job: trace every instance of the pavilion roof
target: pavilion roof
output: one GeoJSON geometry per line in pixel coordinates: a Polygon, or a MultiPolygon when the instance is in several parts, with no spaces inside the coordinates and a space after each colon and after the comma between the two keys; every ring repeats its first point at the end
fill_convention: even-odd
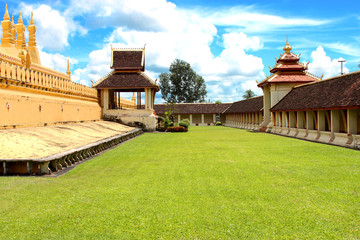
{"type": "Polygon", "coordinates": [[[158,92],[159,88],[158,85],[149,78],[145,73],[141,72],[128,72],[112,71],[94,84],[93,87],[97,88],[98,89],[108,88],[117,89],[136,89],[151,88],[155,88],[158,92]]]}
{"type": "Polygon", "coordinates": [[[235,102],[225,111],[224,112],[225,114],[232,113],[250,113],[261,112],[263,109],[263,96],[258,96],[252,98],[240,101],[235,102]]]}
{"type": "Polygon", "coordinates": [[[316,82],[302,85],[294,87],[281,101],[271,108],[271,111],[288,111],[311,110],[324,110],[354,108],[360,108],[360,99],[359,95],[360,91],[360,71],[316,82]]]}
{"type": "Polygon", "coordinates": [[[137,70],[144,71],[145,67],[145,49],[112,49],[111,64],[110,68],[112,69],[119,70],[137,70]]]}
{"type": "Polygon", "coordinates": [[[314,82],[320,80],[320,78],[305,71],[307,68],[307,63],[306,65],[299,63],[300,57],[295,54],[291,52],[292,48],[287,41],[285,47],[283,48],[284,52],[280,57],[280,58],[276,60],[276,67],[270,68],[270,72],[272,75],[264,79],[262,82],[258,83],[258,87],[262,87],[262,86],[274,83],[297,83],[301,84],[305,83],[314,82]]]}

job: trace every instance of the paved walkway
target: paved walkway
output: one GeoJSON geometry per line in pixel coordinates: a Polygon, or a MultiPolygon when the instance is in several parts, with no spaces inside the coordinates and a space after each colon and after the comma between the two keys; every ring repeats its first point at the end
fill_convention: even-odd
{"type": "Polygon", "coordinates": [[[115,122],[98,121],[96,122],[65,124],[50,126],[0,130],[0,159],[35,159],[42,158],[95,142],[114,136],[132,131],[136,128],[126,126],[115,122]]]}

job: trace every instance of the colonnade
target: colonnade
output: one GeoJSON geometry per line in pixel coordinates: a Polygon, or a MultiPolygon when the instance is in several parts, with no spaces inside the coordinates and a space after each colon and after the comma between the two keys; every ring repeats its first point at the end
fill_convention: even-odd
{"type": "Polygon", "coordinates": [[[259,129],[259,125],[263,120],[263,113],[261,112],[256,112],[254,113],[236,113],[226,114],[226,119],[225,126],[240,128],[246,129],[257,130],[259,129]]]}
{"type": "Polygon", "coordinates": [[[295,111],[273,112],[271,118],[272,123],[271,132],[284,135],[326,143],[357,148],[360,148],[360,109],[338,109],[336,110],[325,110],[303,111],[295,111]]]}

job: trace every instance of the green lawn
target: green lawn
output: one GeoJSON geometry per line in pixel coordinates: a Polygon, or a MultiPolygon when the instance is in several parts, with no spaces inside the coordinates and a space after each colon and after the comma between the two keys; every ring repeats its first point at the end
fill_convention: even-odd
{"type": "Polygon", "coordinates": [[[353,150],[267,134],[222,127],[192,127],[188,133],[147,133],[79,166],[59,178],[39,177],[0,177],[0,239],[245,239],[307,239],[311,238],[326,239],[360,239],[360,151],[353,150]]]}

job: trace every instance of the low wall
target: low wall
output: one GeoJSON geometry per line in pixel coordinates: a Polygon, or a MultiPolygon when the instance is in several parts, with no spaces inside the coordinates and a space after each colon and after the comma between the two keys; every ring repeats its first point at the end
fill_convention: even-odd
{"type": "Polygon", "coordinates": [[[104,109],[103,112],[104,116],[102,117],[107,120],[114,120],[127,125],[131,126],[140,127],[144,130],[147,131],[154,131],[156,130],[157,120],[156,116],[154,114],[153,110],[138,110],[132,109],[120,110],[104,109]]]}

